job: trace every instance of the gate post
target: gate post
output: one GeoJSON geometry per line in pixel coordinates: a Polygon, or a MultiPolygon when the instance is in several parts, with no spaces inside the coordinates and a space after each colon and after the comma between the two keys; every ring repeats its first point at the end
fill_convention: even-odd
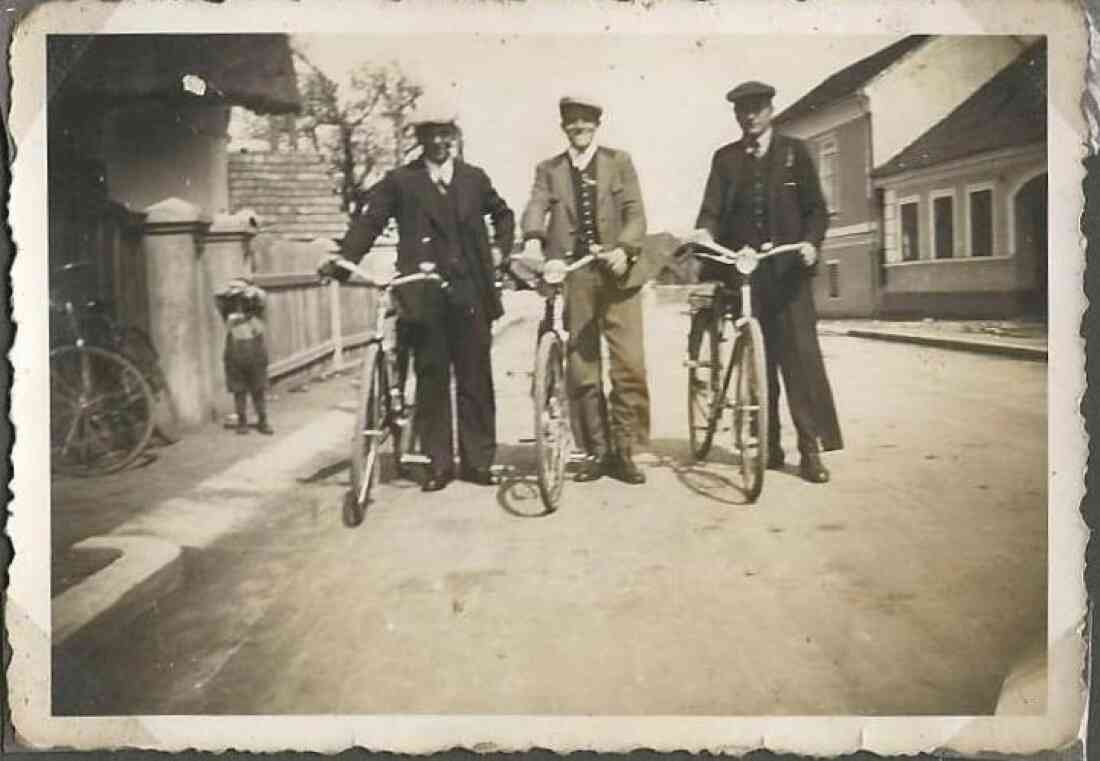
{"type": "Polygon", "coordinates": [[[168,198],[147,208],[144,226],[147,282],[149,297],[149,334],[158,353],[168,386],[176,401],[181,424],[186,427],[196,427],[207,420],[208,383],[203,342],[204,327],[200,296],[201,281],[199,263],[203,235],[210,223],[200,207],[178,198],[168,198]]]}

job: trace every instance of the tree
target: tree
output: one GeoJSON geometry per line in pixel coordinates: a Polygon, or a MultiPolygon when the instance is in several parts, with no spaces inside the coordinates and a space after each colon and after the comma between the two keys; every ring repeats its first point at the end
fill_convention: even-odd
{"type": "Polygon", "coordinates": [[[340,183],[340,192],[345,209],[361,199],[361,190],[384,170],[402,163],[412,143],[406,130],[407,118],[424,91],[405,74],[396,63],[381,65],[365,62],[352,70],[346,89],[311,62],[303,51],[294,49],[296,60],[300,62],[299,87],[303,102],[302,113],[298,121],[298,129],[308,135],[317,151],[328,158],[340,183]]]}

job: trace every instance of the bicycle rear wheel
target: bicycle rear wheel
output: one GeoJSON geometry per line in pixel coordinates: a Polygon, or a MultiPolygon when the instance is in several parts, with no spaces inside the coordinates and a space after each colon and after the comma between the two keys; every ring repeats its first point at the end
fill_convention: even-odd
{"type": "Polygon", "coordinates": [[[139,369],[125,357],[102,348],[69,346],[56,349],[50,353],[50,403],[51,465],[56,471],[79,476],[101,475],[119,470],[131,464],[145,449],[152,434],[154,401],[152,391],[139,369]]]}
{"type": "Polygon", "coordinates": [[[542,334],[538,343],[534,376],[534,428],[539,492],[547,512],[554,512],[559,505],[565,480],[565,471],[571,447],[571,438],[568,400],[566,390],[563,346],[559,336],[552,331],[542,334]]]}
{"type": "Polygon", "coordinates": [[[378,454],[387,432],[383,424],[386,408],[385,395],[385,358],[377,343],[367,346],[363,362],[359,404],[351,444],[351,483],[343,504],[343,519],[346,526],[353,527],[359,525],[364,518],[370,499],[370,492],[377,481],[378,465],[378,454]]]}
{"type": "Polygon", "coordinates": [[[737,453],[746,497],[750,502],[756,500],[762,491],[768,448],[768,409],[765,347],[760,326],[756,319],[751,319],[741,331],[734,351],[733,366],[736,375],[734,392],[733,419],[734,447],[737,453]]]}
{"type": "Polygon", "coordinates": [[[721,321],[716,319],[708,312],[698,312],[693,315],[688,351],[688,402],[689,442],[692,456],[699,461],[704,461],[710,451],[720,415],[715,413],[715,403],[719,398],[722,366],[720,360],[721,321]]]}

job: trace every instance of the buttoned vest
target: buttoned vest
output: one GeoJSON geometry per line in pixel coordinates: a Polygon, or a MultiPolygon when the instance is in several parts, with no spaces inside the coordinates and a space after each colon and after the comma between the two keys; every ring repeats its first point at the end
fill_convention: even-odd
{"type": "Polygon", "coordinates": [[[745,175],[737,180],[732,207],[731,233],[737,245],[749,245],[758,249],[764,243],[770,241],[770,228],[768,194],[768,155],[758,158],[748,153],[744,158],[745,175]]]}
{"type": "Polygon", "coordinates": [[[594,157],[583,170],[578,170],[570,161],[570,168],[578,216],[578,221],[573,254],[578,257],[588,254],[591,245],[601,243],[596,219],[597,211],[597,188],[596,161],[594,157]]]}

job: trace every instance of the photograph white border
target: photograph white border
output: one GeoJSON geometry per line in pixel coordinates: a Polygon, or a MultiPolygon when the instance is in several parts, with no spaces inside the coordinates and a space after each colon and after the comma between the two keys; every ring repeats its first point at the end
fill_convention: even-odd
{"type": "Polygon", "coordinates": [[[1084,253],[1079,228],[1086,123],[1080,107],[1086,51],[1086,28],[1080,5],[1073,0],[834,0],[828,3],[681,3],[673,0],[621,3],[610,0],[568,5],[551,1],[459,3],[447,0],[376,0],[355,4],[261,0],[267,12],[257,13],[257,2],[220,5],[196,2],[139,0],[125,3],[82,2],[45,4],[29,15],[16,31],[11,54],[14,88],[9,124],[17,147],[10,210],[17,252],[12,269],[14,318],[19,330],[10,358],[13,364],[12,418],[16,429],[12,513],[8,529],[16,548],[6,613],[13,657],[8,674],[12,720],[21,740],[35,747],[281,750],[339,751],[353,746],[416,753],[461,747],[484,751],[530,749],[621,751],[636,749],[742,752],[757,748],[826,756],[863,749],[885,754],[938,750],[1027,753],[1066,746],[1083,737],[1085,696],[1083,691],[1084,551],[1087,533],[1080,515],[1087,447],[1078,407],[1085,384],[1083,342],[1078,332],[1085,304],[1082,287],[1084,253]],[[1047,33],[1049,40],[1048,146],[1049,163],[1051,263],[1049,325],[1049,445],[1048,712],[1044,717],[697,717],[335,716],[54,718],[50,714],[50,572],[49,449],[47,430],[35,423],[48,405],[46,232],[47,228],[45,33],[198,32],[261,32],[316,33],[355,30],[369,14],[372,34],[400,34],[408,30],[491,34],[560,33],[665,35],[804,33],[838,34],[932,32],[959,34],[1047,33]]]}

